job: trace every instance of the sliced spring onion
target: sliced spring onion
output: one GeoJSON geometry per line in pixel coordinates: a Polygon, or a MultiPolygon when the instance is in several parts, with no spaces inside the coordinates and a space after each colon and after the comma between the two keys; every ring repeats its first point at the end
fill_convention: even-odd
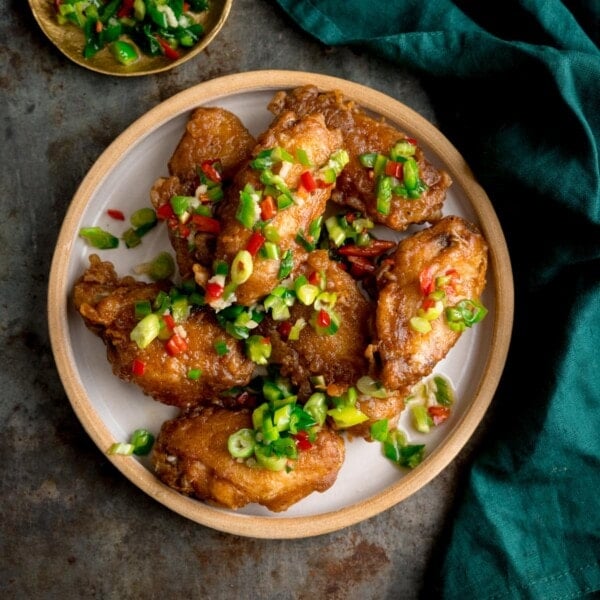
{"type": "Polygon", "coordinates": [[[135,303],[135,318],[139,320],[146,316],[152,312],[152,307],[150,301],[145,300],[143,301],[139,301],[135,303]]]}
{"type": "Polygon", "coordinates": [[[392,159],[396,161],[400,159],[409,157],[414,155],[416,151],[416,146],[409,141],[405,139],[396,142],[390,151],[390,155],[392,159]]]}
{"type": "Polygon", "coordinates": [[[411,413],[413,424],[416,430],[422,433],[429,433],[430,430],[433,423],[427,411],[426,405],[419,404],[415,404],[411,406],[411,413]]]}
{"type": "Polygon", "coordinates": [[[281,259],[280,265],[278,273],[278,279],[284,279],[289,276],[294,266],[294,261],[293,252],[290,248],[284,252],[284,253],[281,259]]]}
{"type": "Polygon", "coordinates": [[[417,312],[417,316],[423,318],[428,321],[432,321],[438,318],[442,313],[444,309],[444,303],[440,300],[436,300],[438,301],[434,301],[434,305],[426,309],[419,308],[417,312]]]}
{"type": "Polygon", "coordinates": [[[214,346],[215,350],[216,351],[218,356],[222,356],[226,355],[229,351],[227,344],[224,340],[218,340],[214,342],[214,346]]]}
{"type": "Polygon", "coordinates": [[[140,456],[147,455],[150,451],[154,443],[154,437],[147,429],[136,429],[131,435],[128,443],[118,442],[112,444],[107,451],[108,454],[113,455],[121,455],[128,456],[135,454],[140,456]]]}
{"type": "Polygon", "coordinates": [[[134,446],[133,453],[140,456],[148,455],[154,443],[154,435],[145,429],[137,429],[131,434],[130,443],[134,446]]]}
{"type": "Polygon", "coordinates": [[[259,365],[266,365],[271,354],[272,348],[270,340],[265,337],[257,335],[252,335],[246,340],[245,345],[246,356],[255,363],[259,365]]]}
{"type": "Polygon", "coordinates": [[[415,190],[418,184],[419,180],[419,168],[417,162],[413,158],[409,158],[404,162],[403,169],[403,180],[404,184],[408,190],[415,190]]]}
{"type": "Polygon", "coordinates": [[[268,446],[257,445],[254,450],[254,452],[258,465],[263,468],[273,471],[280,471],[284,469],[287,463],[288,458],[285,456],[279,456],[273,453],[273,450],[268,446]]]}
{"type": "Polygon", "coordinates": [[[383,442],[387,439],[389,426],[387,419],[383,419],[376,421],[371,425],[370,432],[371,438],[377,441],[383,442]]]}
{"type": "Polygon", "coordinates": [[[137,229],[141,227],[146,227],[156,223],[157,219],[156,212],[151,208],[145,207],[135,211],[130,218],[130,222],[133,227],[137,229]]]}
{"type": "Polygon", "coordinates": [[[356,386],[360,392],[366,396],[374,398],[387,398],[387,391],[385,387],[380,382],[375,380],[369,376],[363,376],[357,381],[356,386]]]}
{"type": "Polygon", "coordinates": [[[319,426],[323,425],[327,416],[327,402],[326,395],[321,392],[316,392],[312,394],[304,405],[304,411],[311,415],[319,426]]]}
{"type": "Polygon", "coordinates": [[[147,274],[152,280],[157,281],[168,279],[174,275],[175,271],[175,261],[169,252],[162,252],[151,261],[146,263],[143,263],[134,268],[137,274],[147,274]]]}
{"type": "Polygon", "coordinates": [[[113,249],[119,246],[119,239],[113,235],[99,227],[88,227],[79,229],[79,236],[86,240],[92,247],[99,249],[113,249]]]}
{"type": "Polygon", "coordinates": [[[159,335],[160,329],[160,320],[157,314],[151,313],[146,316],[140,321],[136,325],[130,333],[130,339],[135,342],[140,349],[144,349],[159,335]]]}
{"type": "Polygon", "coordinates": [[[454,392],[448,379],[439,375],[433,376],[433,381],[435,385],[435,395],[437,403],[443,406],[451,406],[454,402],[454,392]]]}
{"type": "Polygon", "coordinates": [[[252,256],[248,250],[240,250],[236,255],[231,264],[231,281],[236,284],[239,285],[247,281],[253,273],[253,260],[252,256]]]}
{"type": "Polygon", "coordinates": [[[259,218],[260,214],[260,208],[258,204],[260,197],[259,193],[249,184],[246,184],[243,190],[240,191],[240,199],[238,208],[236,214],[236,219],[247,228],[251,229],[259,218]]]}
{"type": "Polygon", "coordinates": [[[111,445],[107,451],[107,454],[112,455],[121,455],[128,456],[133,454],[134,450],[134,445],[129,443],[117,442],[111,445]]]}
{"type": "Polygon", "coordinates": [[[431,331],[432,327],[430,321],[420,316],[416,316],[411,318],[409,322],[411,329],[419,333],[425,334],[431,331]]]}
{"type": "Polygon", "coordinates": [[[231,455],[235,458],[247,458],[253,455],[256,447],[255,431],[253,429],[243,428],[230,435],[228,439],[228,449],[231,455]]]}
{"type": "Polygon", "coordinates": [[[391,209],[392,193],[392,178],[385,176],[378,178],[376,186],[376,206],[377,212],[384,215],[388,215],[391,209]]]}
{"type": "Polygon", "coordinates": [[[302,165],[308,167],[312,166],[309,158],[307,153],[304,149],[300,148],[297,148],[295,153],[296,155],[297,161],[302,165]]]}
{"type": "Polygon", "coordinates": [[[261,256],[267,259],[272,260],[279,260],[280,256],[279,249],[276,243],[271,242],[266,240],[263,245],[261,252],[261,256]]]}
{"type": "Polygon", "coordinates": [[[325,222],[326,227],[330,239],[337,247],[341,246],[346,239],[346,233],[340,225],[336,216],[335,215],[328,218],[325,222]]]}
{"type": "Polygon", "coordinates": [[[202,374],[202,370],[197,368],[192,369],[188,370],[187,374],[187,378],[190,380],[195,381],[199,380],[202,374]]]}
{"type": "Polygon", "coordinates": [[[327,411],[327,414],[333,419],[336,426],[341,429],[352,427],[368,420],[368,416],[355,406],[341,406],[335,407],[327,411]]]}
{"type": "Polygon", "coordinates": [[[405,435],[399,430],[394,430],[389,432],[387,437],[383,444],[383,449],[384,455],[398,465],[403,467],[414,468],[423,460],[425,447],[424,445],[414,444],[407,444],[405,435]]]}
{"type": "Polygon", "coordinates": [[[299,301],[306,306],[309,306],[313,304],[320,292],[320,290],[317,286],[310,284],[305,276],[301,275],[294,281],[294,288],[299,301]]]}
{"type": "Polygon", "coordinates": [[[306,322],[304,318],[298,318],[292,327],[288,335],[288,340],[295,341],[299,339],[300,333],[305,326],[306,326],[306,322]]]}

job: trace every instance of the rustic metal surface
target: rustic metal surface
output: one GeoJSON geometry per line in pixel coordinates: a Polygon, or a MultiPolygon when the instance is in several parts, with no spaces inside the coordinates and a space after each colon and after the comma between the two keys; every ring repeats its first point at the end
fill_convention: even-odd
{"type": "Polygon", "coordinates": [[[2,216],[0,223],[0,342],[3,360],[0,375],[0,453],[2,460],[0,519],[0,596],[4,598],[119,598],[301,599],[308,598],[357,599],[418,598],[436,574],[436,558],[452,518],[452,504],[471,457],[488,424],[484,421],[473,440],[441,475],[412,497],[384,513],[345,530],[313,538],[290,541],[271,541],[242,538],[210,530],[174,514],[141,492],[114,469],[89,438],[72,411],[54,366],[45,319],[47,278],[54,245],[65,211],[81,179],[107,145],[139,116],[163,100],[192,85],[221,75],[266,68],[314,71],[353,80],[392,95],[435,123],[435,116],[420,82],[401,69],[354,50],[326,48],[309,38],[267,0],[235,0],[227,24],[205,52],[173,70],[147,77],[123,79],[94,73],[71,62],[50,43],[33,18],[26,1],[0,0],[0,83],[2,123],[0,197],[2,216]]]}

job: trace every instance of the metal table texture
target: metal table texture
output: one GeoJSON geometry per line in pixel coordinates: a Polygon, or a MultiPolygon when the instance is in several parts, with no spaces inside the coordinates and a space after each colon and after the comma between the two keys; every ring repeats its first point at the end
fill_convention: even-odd
{"type": "Polygon", "coordinates": [[[55,242],[69,202],[89,168],[115,137],[148,110],[186,88],[223,75],[259,69],[302,70],[332,75],[373,87],[401,101],[435,124],[435,115],[424,88],[415,76],[366,53],[346,48],[328,48],[311,39],[268,0],[235,0],[227,23],[205,52],[174,70],[145,77],[123,78],[101,75],[70,62],[47,40],[24,1],[0,0],[5,17],[0,21],[0,89],[3,126],[0,234],[0,339],[3,361],[0,373],[0,454],[3,458],[0,512],[0,595],[4,598],[119,598],[294,599],[317,598],[350,599],[419,598],[436,572],[437,559],[450,526],[455,495],[487,426],[485,419],[469,443],[449,467],[417,493],[384,513],[338,532],[296,540],[258,540],[216,532],[177,515],[144,494],[119,473],[87,436],[71,408],[54,365],[46,323],[46,285],[55,242]]]}

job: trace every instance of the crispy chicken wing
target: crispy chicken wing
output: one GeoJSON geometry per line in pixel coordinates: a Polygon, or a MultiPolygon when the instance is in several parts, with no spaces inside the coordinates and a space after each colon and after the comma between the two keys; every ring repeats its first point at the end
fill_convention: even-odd
{"type": "Polygon", "coordinates": [[[180,492],[227,508],[236,509],[250,503],[258,503],[275,512],[284,511],[292,505],[315,491],[323,492],[332,486],[342,465],[345,453],[344,442],[338,434],[325,427],[319,432],[311,449],[301,451],[291,470],[273,471],[251,467],[233,458],[228,451],[227,444],[229,436],[240,429],[252,427],[251,413],[247,410],[233,411],[212,407],[202,409],[164,423],[154,446],[152,460],[156,474],[164,483],[180,492]]]}
{"type": "Polygon", "coordinates": [[[440,219],[447,189],[451,184],[451,178],[445,171],[437,169],[426,158],[418,145],[414,157],[419,167],[420,177],[429,188],[418,198],[407,199],[397,194],[392,195],[389,214],[384,214],[377,209],[376,180],[371,170],[364,167],[359,160],[360,155],[366,153],[380,153],[387,156],[398,140],[408,139],[407,135],[384,121],[374,119],[353,102],[346,100],[339,91],[321,92],[314,86],[304,86],[288,92],[282,91],[276,94],[269,105],[269,110],[278,116],[282,111],[293,110],[299,115],[322,113],[329,127],[339,128],[343,135],[343,143],[350,156],[350,161],[338,179],[336,187],[332,194],[332,200],[360,211],[375,221],[398,231],[406,229],[410,224],[436,221],[440,219]]]}
{"type": "MultiPolygon", "coordinates": [[[[173,196],[200,196],[199,173],[205,163],[220,165],[219,177],[225,185],[229,182],[240,167],[249,157],[256,142],[238,117],[225,109],[200,107],[194,110],[187,123],[185,131],[168,164],[170,176],[158,178],[152,187],[150,194],[151,202],[156,210],[169,203],[173,196]]],[[[209,268],[212,263],[216,241],[216,231],[205,231],[193,218],[181,223],[176,219],[168,219],[167,228],[170,241],[175,251],[177,264],[182,278],[189,279],[194,277],[193,264],[199,264],[209,268]]]]}
{"type": "Polygon", "coordinates": [[[168,164],[169,174],[177,177],[182,181],[197,181],[197,170],[204,161],[210,161],[219,160],[223,169],[223,177],[227,180],[232,178],[240,166],[248,157],[255,144],[254,138],[236,115],[222,108],[200,107],[193,111],[186,125],[186,129],[168,164]]]}
{"type": "Polygon", "coordinates": [[[436,279],[445,295],[444,305],[451,308],[464,299],[479,299],[485,287],[487,264],[487,244],[476,227],[458,216],[448,216],[436,224],[401,241],[397,249],[379,275],[379,298],[376,316],[377,346],[382,365],[381,380],[386,389],[400,391],[406,396],[414,384],[430,373],[438,362],[443,359],[460,337],[460,333],[450,328],[443,313],[430,322],[431,330],[422,334],[409,325],[411,318],[416,316],[430,290],[435,288],[436,279]]]}
{"type": "Polygon", "coordinates": [[[313,274],[323,273],[327,283],[326,291],[338,295],[333,311],[338,315],[340,323],[337,332],[332,335],[319,335],[309,323],[314,317],[315,310],[313,306],[305,306],[298,300],[290,310],[290,323],[294,323],[299,319],[304,319],[306,326],[301,330],[298,341],[288,340],[281,332],[280,323],[265,318],[261,326],[262,330],[271,340],[273,348],[271,361],[280,365],[282,374],[289,377],[295,385],[300,386],[301,396],[307,394],[310,376],[323,375],[332,395],[339,395],[358,380],[368,370],[368,363],[364,354],[369,342],[371,319],[375,306],[363,296],[355,280],[340,267],[338,263],[329,259],[326,251],[320,250],[310,253],[299,273],[309,277],[313,274]]]}
{"type": "MultiPolygon", "coordinates": [[[[273,172],[282,177],[288,189],[292,191],[294,200],[290,206],[277,212],[270,220],[271,229],[277,234],[280,258],[289,250],[293,253],[295,267],[303,262],[306,253],[296,239],[298,232],[306,232],[311,222],[323,213],[331,192],[331,186],[317,187],[310,192],[301,190],[300,175],[309,168],[298,162],[285,162],[273,166],[273,172]]],[[[253,152],[254,158],[264,151],[278,146],[294,156],[299,149],[305,152],[314,172],[327,163],[332,153],[343,146],[339,131],[326,128],[322,115],[311,115],[301,119],[291,112],[282,113],[260,138],[253,152]]],[[[238,251],[246,248],[254,230],[244,225],[236,216],[241,203],[240,192],[249,184],[256,190],[263,190],[266,186],[261,181],[261,171],[248,165],[239,172],[226,198],[221,204],[220,216],[223,228],[217,240],[216,258],[231,263],[238,251]]],[[[236,289],[237,303],[249,306],[266,295],[277,285],[280,259],[265,258],[258,255],[255,259],[254,270],[249,278],[236,289]]]]}
{"type": "Polygon", "coordinates": [[[90,255],[90,266],[75,285],[73,296],[75,306],[89,328],[102,338],[107,348],[107,354],[114,373],[123,380],[135,382],[146,394],[163,403],[184,408],[218,401],[219,394],[237,385],[245,385],[250,381],[255,365],[246,358],[240,343],[225,335],[217,323],[211,310],[194,310],[182,325],[186,333],[187,349],[173,357],[166,351],[164,342],[157,338],[143,349],[130,339],[130,333],[136,324],[135,311],[136,303],[143,300],[153,301],[160,290],[169,289],[165,284],[139,282],[130,277],[119,279],[111,262],[102,262],[97,255],[90,255]],[[216,352],[214,343],[221,340],[227,344],[228,352],[222,355],[216,352]],[[132,367],[135,359],[146,365],[141,374],[135,373],[132,367]],[[201,373],[198,379],[189,378],[189,371],[199,369],[201,373]]]}

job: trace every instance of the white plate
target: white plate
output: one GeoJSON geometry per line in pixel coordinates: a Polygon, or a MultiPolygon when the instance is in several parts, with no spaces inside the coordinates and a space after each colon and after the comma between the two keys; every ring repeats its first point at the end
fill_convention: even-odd
{"type": "Polygon", "coordinates": [[[312,83],[324,90],[338,89],[364,107],[387,118],[399,128],[417,139],[431,162],[447,169],[453,180],[443,214],[456,214],[478,223],[491,248],[488,281],[483,300],[490,312],[482,323],[465,333],[436,371],[450,376],[458,396],[449,421],[429,435],[412,434],[412,441],[428,444],[426,459],[413,472],[399,469],[381,455],[379,444],[356,440],[347,443],[347,457],[336,482],[325,494],[314,493],[283,513],[272,513],[254,504],[238,511],[222,510],[183,496],[161,484],[149,470],[148,458],[110,457],[115,466],[138,487],[173,510],[197,522],[222,531],[255,537],[276,538],[306,537],[336,530],[380,513],[415,492],[437,475],[460,451],[483,416],[493,396],[504,365],[511,334],[513,310],[513,283],[506,244],[494,210],[459,153],[435,127],[404,105],[380,93],[351,82],[317,74],[286,71],[261,71],[224,77],[195,86],[165,101],[134,123],[107,148],[84,179],[71,204],[61,229],[51,269],[48,307],[51,339],[59,373],[74,409],[85,429],[103,452],[115,441],[125,441],[133,430],[143,426],[157,434],[163,421],[174,416],[177,411],[145,396],[135,385],[122,382],[112,374],[103,342],[87,329],[69,301],[74,282],[89,265],[88,256],[93,251],[115,264],[119,276],[131,274],[133,268],[169,246],[164,228],[155,228],[136,249],[93,250],[78,237],[80,227],[98,225],[118,235],[128,227],[105,215],[108,208],[120,209],[127,215],[149,204],[149,189],[157,177],[167,174],[167,163],[181,136],[191,110],[199,105],[224,107],[238,115],[254,135],[266,128],[272,118],[266,107],[275,91],[312,83]]]}

